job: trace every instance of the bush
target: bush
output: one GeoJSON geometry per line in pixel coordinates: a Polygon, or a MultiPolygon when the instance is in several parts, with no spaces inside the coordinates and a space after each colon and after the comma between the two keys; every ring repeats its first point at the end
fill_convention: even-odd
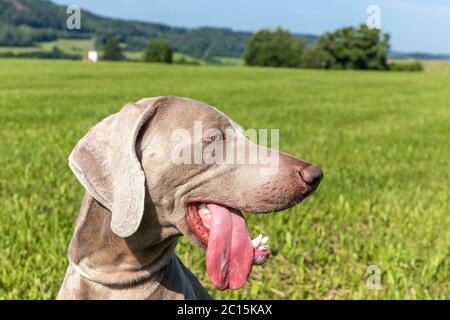
{"type": "Polygon", "coordinates": [[[332,69],[388,70],[389,66],[387,60],[390,38],[388,34],[381,35],[380,29],[369,29],[366,25],[362,25],[358,28],[347,27],[322,35],[314,47],[305,48],[305,43],[303,39],[293,37],[289,32],[279,28],[274,32],[264,29],[256,33],[249,42],[245,56],[246,65],[278,67],[298,67],[332,69]]]}
{"type": "Polygon", "coordinates": [[[189,60],[184,57],[182,57],[174,61],[175,64],[184,65],[201,65],[201,63],[199,61],[195,60],[189,60]]]}
{"type": "Polygon", "coordinates": [[[387,58],[390,45],[389,44],[390,38],[388,34],[381,35],[380,30],[374,29],[370,29],[365,25],[361,25],[358,29],[351,27],[339,29],[332,33],[325,33],[319,40],[315,49],[324,52],[328,55],[321,54],[321,57],[330,60],[322,61],[327,69],[348,69],[383,70],[389,69],[387,58]]]}
{"type": "Polygon", "coordinates": [[[172,63],[173,59],[173,53],[167,41],[158,39],[153,39],[148,41],[146,49],[144,53],[144,62],[165,63],[172,63]]]}
{"type": "Polygon", "coordinates": [[[423,67],[421,63],[417,61],[413,61],[415,62],[403,63],[399,63],[393,62],[389,64],[389,70],[394,71],[405,71],[412,72],[423,71],[423,67]]]}
{"type": "Polygon", "coordinates": [[[52,51],[36,51],[16,53],[12,52],[6,52],[0,53],[0,58],[26,58],[47,59],[58,59],[77,60],[81,60],[83,56],[75,54],[67,54],[62,51],[57,47],[53,47],[52,51]]]}
{"type": "Polygon", "coordinates": [[[119,41],[114,37],[111,37],[106,44],[104,51],[103,59],[105,60],[114,61],[118,61],[126,59],[122,52],[119,41]]]}
{"type": "Polygon", "coordinates": [[[270,30],[264,29],[256,33],[251,39],[248,45],[246,53],[244,58],[247,65],[256,66],[279,67],[300,67],[301,61],[301,57],[305,48],[305,41],[301,38],[294,38],[289,32],[279,28],[272,33],[270,30]]]}
{"type": "Polygon", "coordinates": [[[306,48],[303,54],[301,60],[301,67],[305,68],[326,69],[330,68],[334,63],[334,58],[327,52],[316,47],[306,48]]]}

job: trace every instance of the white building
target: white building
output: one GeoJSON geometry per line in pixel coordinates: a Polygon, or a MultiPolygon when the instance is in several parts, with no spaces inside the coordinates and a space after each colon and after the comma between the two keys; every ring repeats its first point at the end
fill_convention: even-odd
{"type": "Polygon", "coordinates": [[[88,60],[91,62],[96,63],[98,60],[98,52],[95,50],[90,50],[88,53],[88,60]]]}

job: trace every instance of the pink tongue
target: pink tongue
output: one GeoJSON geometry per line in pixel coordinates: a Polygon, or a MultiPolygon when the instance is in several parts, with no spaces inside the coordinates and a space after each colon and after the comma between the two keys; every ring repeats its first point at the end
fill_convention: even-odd
{"type": "Polygon", "coordinates": [[[211,213],[211,225],[206,258],[206,268],[212,283],[217,288],[222,290],[227,289],[238,289],[244,286],[251,270],[254,256],[254,252],[250,236],[244,219],[241,212],[221,206],[212,204],[208,204],[207,206],[211,213]]]}

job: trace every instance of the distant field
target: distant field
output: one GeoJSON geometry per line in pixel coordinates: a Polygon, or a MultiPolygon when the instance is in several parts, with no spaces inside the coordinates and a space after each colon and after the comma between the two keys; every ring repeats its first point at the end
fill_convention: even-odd
{"type": "Polygon", "coordinates": [[[0,47],[0,52],[12,52],[16,53],[38,51],[52,51],[53,47],[57,47],[66,53],[71,54],[87,55],[87,52],[92,48],[93,44],[93,40],[91,39],[84,40],[80,39],[59,39],[59,40],[47,42],[42,42],[37,45],[33,47],[0,47]]]}
{"type": "Polygon", "coordinates": [[[241,66],[245,64],[245,63],[244,59],[240,58],[224,57],[215,57],[221,64],[226,65],[241,66]]]}
{"type": "MultiPolygon", "coordinates": [[[[64,52],[68,54],[77,54],[82,56],[86,56],[89,50],[94,47],[94,39],[59,39],[55,41],[42,42],[33,47],[0,47],[0,53],[6,52],[21,53],[25,52],[44,51],[51,51],[55,47],[57,47],[64,52]]],[[[131,60],[139,61],[143,59],[143,51],[130,51],[124,48],[124,53],[127,58],[131,60]]],[[[176,61],[183,58],[187,61],[191,61],[196,60],[188,55],[181,53],[174,53],[174,60],[176,61]]],[[[234,60],[238,60],[240,59],[228,58],[220,58],[219,60],[224,62],[224,64],[235,64],[234,60]]]]}
{"type": "Polygon", "coordinates": [[[448,60],[422,60],[421,62],[426,70],[429,72],[433,73],[437,72],[438,73],[443,73],[447,72],[450,73],[450,61],[448,60]]]}
{"type": "Polygon", "coordinates": [[[176,249],[183,261],[211,291],[216,298],[324,299],[403,299],[407,298],[450,299],[450,232],[449,199],[450,163],[449,135],[450,111],[450,64],[442,62],[427,62],[427,71],[422,73],[348,72],[200,66],[171,66],[137,63],[101,63],[89,65],[80,62],[0,59],[0,235],[0,299],[53,299],[63,279],[67,264],[67,248],[84,191],[67,167],[67,157],[79,139],[98,121],[119,109],[126,102],[149,96],[172,95],[186,96],[205,101],[218,107],[243,126],[249,128],[280,128],[280,149],[320,165],[326,175],[317,193],[298,206],[278,215],[246,216],[252,235],[269,234],[273,254],[266,266],[253,269],[251,280],[243,290],[222,292],[212,289],[206,275],[203,252],[182,239],[176,249]],[[380,290],[367,289],[367,267],[377,265],[382,273],[380,290]]]}
{"type": "Polygon", "coordinates": [[[49,42],[45,42],[41,43],[42,49],[50,51],[53,47],[57,47],[61,50],[67,53],[72,54],[78,54],[84,56],[86,56],[88,52],[94,45],[94,40],[90,39],[84,40],[59,39],[59,40],[49,42]]]}
{"type": "MultiPolygon", "coordinates": [[[[144,53],[141,51],[124,51],[124,53],[127,58],[128,59],[136,61],[142,61],[144,53]]],[[[175,62],[180,60],[183,59],[188,62],[195,61],[199,61],[187,55],[180,53],[175,52],[173,55],[173,61],[175,62]]]]}

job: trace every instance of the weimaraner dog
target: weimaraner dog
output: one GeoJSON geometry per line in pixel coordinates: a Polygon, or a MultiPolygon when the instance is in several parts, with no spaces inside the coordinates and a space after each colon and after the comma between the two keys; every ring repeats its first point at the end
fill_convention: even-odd
{"type": "Polygon", "coordinates": [[[281,211],[297,204],[316,189],[322,177],[322,172],[318,167],[283,153],[253,143],[239,126],[218,110],[206,104],[186,98],[172,97],[157,97],[144,99],[124,106],[119,112],[108,117],[95,126],[80,141],[70,156],[69,165],[86,191],[69,249],[69,266],[57,299],[210,299],[211,297],[196,278],[181,262],[174,251],[178,238],[183,234],[193,244],[206,250],[206,270],[213,285],[220,289],[239,289],[245,285],[253,265],[264,263],[268,257],[267,237],[259,236],[252,240],[241,212],[266,213],[281,211]],[[268,163],[241,161],[206,161],[215,157],[218,148],[237,157],[242,150],[250,157],[259,151],[277,159],[275,171],[270,174],[262,170],[268,163]],[[182,159],[190,161],[174,161],[174,156],[199,149],[207,156],[197,159],[194,152],[182,159]],[[174,139],[174,133],[181,130],[194,139],[174,139]],[[196,138],[196,126],[200,123],[205,133],[196,138]]]}

